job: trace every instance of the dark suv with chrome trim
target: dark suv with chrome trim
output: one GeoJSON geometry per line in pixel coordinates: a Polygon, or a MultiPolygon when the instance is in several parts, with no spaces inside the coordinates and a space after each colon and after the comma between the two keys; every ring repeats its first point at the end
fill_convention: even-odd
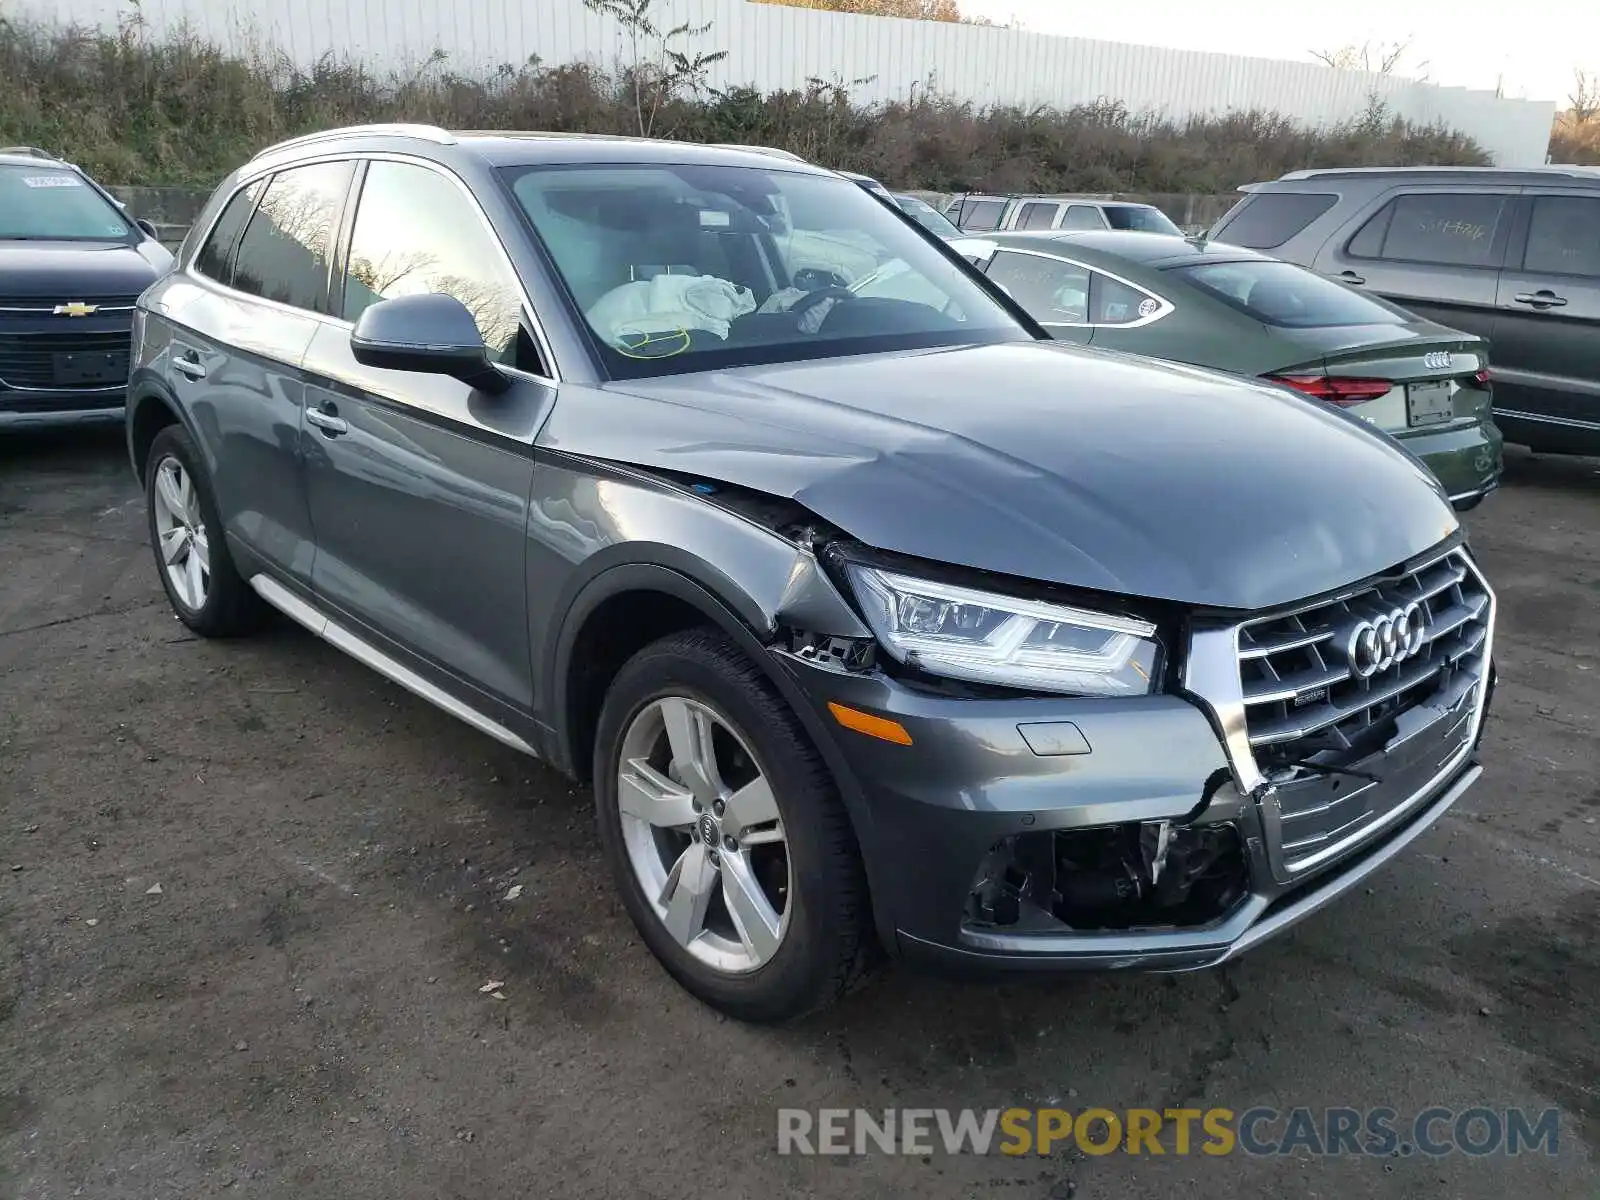
{"type": "Polygon", "coordinates": [[[1506,440],[1550,452],[1600,455],[1600,167],[1550,167],[1521,169],[1420,167],[1305,170],[1241,188],[1246,194],[1213,228],[1210,235],[1224,242],[1263,250],[1379,295],[1432,320],[1490,341],[1494,417],[1506,440]]]}
{"type": "Polygon", "coordinates": [[[1061,345],[941,240],[836,174],[758,153],[651,141],[373,127],[317,134],[268,149],[222,183],[167,276],[141,300],[127,431],[162,583],[179,618],[209,637],[246,633],[269,606],[486,734],[593,784],[601,839],[625,907],[651,951],[696,996],[743,1019],[780,1020],[831,1001],[885,953],[989,970],[1209,966],[1260,942],[1348,889],[1418,836],[1471,784],[1492,681],[1493,601],[1445,495],[1418,462],[1360,421],[1277,388],[1191,368],[1061,345]]]}
{"type": "Polygon", "coordinates": [[[34,147],[0,147],[0,429],[123,419],[134,305],[139,294],[172,264],[172,255],[156,240],[154,227],[128,218],[120,204],[77,167],[34,147]]]}

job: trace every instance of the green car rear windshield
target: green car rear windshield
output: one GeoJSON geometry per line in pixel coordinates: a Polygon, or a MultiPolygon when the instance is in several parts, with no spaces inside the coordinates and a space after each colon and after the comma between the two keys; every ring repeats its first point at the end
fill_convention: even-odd
{"type": "Polygon", "coordinates": [[[46,163],[22,165],[0,165],[0,240],[126,241],[132,235],[132,225],[76,172],[46,163]]]}
{"type": "Polygon", "coordinates": [[[1275,260],[1261,260],[1199,264],[1174,268],[1170,273],[1255,319],[1271,325],[1295,328],[1317,328],[1356,325],[1402,325],[1406,319],[1388,306],[1298,266],[1275,260]]]}

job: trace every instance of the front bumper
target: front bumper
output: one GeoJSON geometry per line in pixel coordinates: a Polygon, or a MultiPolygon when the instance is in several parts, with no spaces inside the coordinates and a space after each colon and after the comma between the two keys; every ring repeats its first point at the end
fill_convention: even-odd
{"type": "Polygon", "coordinates": [[[106,393],[65,392],[61,393],[0,391],[0,430],[13,430],[90,425],[107,425],[124,421],[126,410],[126,389],[120,388],[106,393]]]}
{"type": "MultiPolygon", "coordinates": [[[[835,747],[864,803],[857,817],[880,931],[894,953],[960,971],[1110,969],[1183,970],[1215,965],[1248,950],[1326,905],[1386,863],[1435,822],[1482,774],[1474,758],[1486,696],[1398,739],[1383,751],[1386,782],[1371,804],[1375,813],[1365,833],[1313,862],[1285,863],[1275,825],[1277,800],[1269,789],[1246,795],[1237,785],[1223,744],[1202,707],[1176,694],[1118,699],[958,699],[916,690],[877,673],[854,673],[783,654],[779,657],[826,727],[836,729],[835,747]],[[1083,932],[1028,923],[1010,928],[974,921],[969,905],[977,868],[992,848],[1008,839],[1164,820],[1183,827],[1232,826],[1244,848],[1248,884],[1230,909],[1205,925],[1083,932]],[[830,700],[895,720],[911,735],[908,747],[839,728],[826,709],[830,700]]],[[[1324,778],[1295,782],[1297,810],[1320,788],[1332,795],[1351,780],[1324,778]]]]}

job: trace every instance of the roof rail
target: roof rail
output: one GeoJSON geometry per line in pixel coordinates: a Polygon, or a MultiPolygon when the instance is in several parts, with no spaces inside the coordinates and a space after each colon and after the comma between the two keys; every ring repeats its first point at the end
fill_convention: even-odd
{"type": "Polygon", "coordinates": [[[1521,167],[1442,165],[1390,167],[1369,167],[1315,168],[1295,170],[1282,175],[1279,180],[1305,180],[1330,175],[1434,174],[1497,175],[1527,174],[1560,177],[1589,178],[1600,172],[1600,167],[1589,166],[1548,164],[1521,167]]]}
{"type": "Polygon", "coordinates": [[[53,161],[62,161],[58,156],[38,147],[22,145],[0,147],[0,154],[21,156],[38,158],[53,161]]]}
{"type": "Polygon", "coordinates": [[[252,156],[252,161],[268,154],[288,148],[312,144],[319,141],[350,136],[387,136],[416,138],[444,145],[456,145],[456,138],[449,132],[436,126],[421,124],[392,123],[350,126],[324,130],[287,139],[265,147],[252,156]]]}

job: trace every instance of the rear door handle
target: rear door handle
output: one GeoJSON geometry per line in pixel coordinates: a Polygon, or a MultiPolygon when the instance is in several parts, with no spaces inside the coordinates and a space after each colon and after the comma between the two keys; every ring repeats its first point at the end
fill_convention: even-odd
{"type": "Polygon", "coordinates": [[[1366,281],[1365,278],[1350,270],[1345,270],[1339,274],[1337,278],[1342,282],[1357,286],[1364,285],[1366,281]]]}
{"type": "Polygon", "coordinates": [[[1521,293],[1515,294],[1514,299],[1517,303],[1525,304],[1538,308],[1561,307],[1567,305],[1567,300],[1546,289],[1535,293],[1521,293]]]}
{"type": "Polygon", "coordinates": [[[337,411],[330,403],[319,409],[308,409],[305,414],[307,422],[323,430],[325,436],[334,437],[348,432],[348,424],[344,419],[337,416],[337,411]]]}
{"type": "Polygon", "coordinates": [[[175,370],[192,380],[198,380],[206,377],[207,369],[203,363],[199,361],[197,353],[191,350],[184,352],[173,360],[173,366],[175,370]]]}

